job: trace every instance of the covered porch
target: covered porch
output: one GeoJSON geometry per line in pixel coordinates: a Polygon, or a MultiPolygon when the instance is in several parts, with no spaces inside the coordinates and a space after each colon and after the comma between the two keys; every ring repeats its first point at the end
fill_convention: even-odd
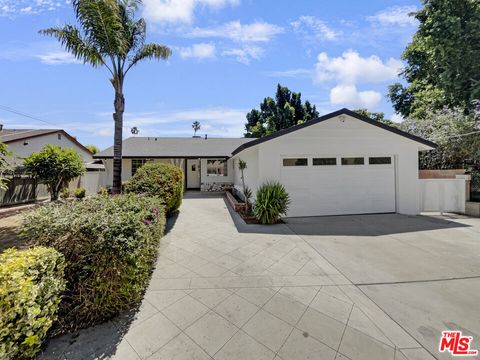
{"type": "MultiPolygon", "coordinates": [[[[132,157],[132,158],[122,158],[122,181],[128,181],[142,165],[148,162],[155,162],[172,164],[182,169],[185,177],[184,181],[186,190],[195,190],[211,192],[219,192],[233,187],[234,177],[234,169],[233,160],[227,157],[170,157],[154,158],[132,157]]],[[[113,177],[113,161],[110,159],[105,159],[105,174],[108,187],[113,177]]]]}

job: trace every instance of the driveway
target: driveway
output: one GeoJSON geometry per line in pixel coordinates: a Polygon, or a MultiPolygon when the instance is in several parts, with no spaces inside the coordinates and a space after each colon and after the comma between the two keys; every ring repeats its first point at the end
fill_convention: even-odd
{"type": "Polygon", "coordinates": [[[474,346],[479,349],[480,323],[478,305],[480,301],[480,258],[480,224],[478,220],[390,215],[287,219],[286,224],[272,226],[246,225],[233,213],[229,212],[222,197],[210,196],[193,196],[188,193],[173,227],[162,240],[158,261],[150,285],[140,309],[103,325],[52,340],[40,359],[199,359],[298,360],[302,359],[329,360],[419,360],[452,358],[437,352],[439,332],[444,329],[459,329],[475,338],[474,346]]]}

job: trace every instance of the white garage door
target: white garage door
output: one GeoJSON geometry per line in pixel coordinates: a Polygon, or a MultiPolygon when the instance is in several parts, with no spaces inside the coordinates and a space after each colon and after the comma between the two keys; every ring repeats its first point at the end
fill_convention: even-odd
{"type": "Polygon", "coordinates": [[[281,180],[291,197],[291,205],[287,216],[310,216],[379,213],[395,212],[395,178],[394,157],[381,155],[370,156],[355,156],[350,157],[334,156],[299,156],[291,157],[285,156],[281,158],[281,180]]]}

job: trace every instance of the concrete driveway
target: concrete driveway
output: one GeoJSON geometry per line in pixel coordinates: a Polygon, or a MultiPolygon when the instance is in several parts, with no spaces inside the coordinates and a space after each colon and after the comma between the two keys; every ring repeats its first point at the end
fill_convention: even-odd
{"type": "Polygon", "coordinates": [[[461,330],[465,335],[474,336],[473,349],[480,349],[480,257],[480,220],[471,218],[431,216],[407,216],[390,214],[335,217],[287,219],[290,228],[316,250],[405,330],[427,349],[438,358],[445,359],[454,358],[449,355],[440,355],[437,350],[442,330],[461,330]]]}
{"type": "Polygon", "coordinates": [[[474,347],[479,348],[480,324],[480,283],[476,276],[480,276],[480,224],[478,220],[389,215],[288,219],[285,224],[271,226],[247,225],[226,207],[223,197],[187,195],[176,222],[162,241],[156,268],[141,307],[137,312],[126,314],[106,324],[53,340],[40,359],[198,359],[299,360],[304,359],[327,360],[408,360],[451,359],[449,355],[439,354],[437,348],[441,329],[458,329],[474,337],[474,347]]]}

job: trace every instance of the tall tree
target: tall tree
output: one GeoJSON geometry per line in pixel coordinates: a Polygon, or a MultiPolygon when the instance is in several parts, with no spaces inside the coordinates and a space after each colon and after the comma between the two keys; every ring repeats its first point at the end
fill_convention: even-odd
{"type": "Polygon", "coordinates": [[[246,132],[244,137],[262,137],[283,129],[305,122],[317,117],[319,114],[315,106],[311,104],[308,100],[303,105],[300,93],[293,92],[287,88],[278,84],[277,87],[275,98],[267,97],[260,103],[260,110],[252,109],[246,116],[247,121],[245,125],[246,132]]]}
{"type": "Polygon", "coordinates": [[[401,123],[401,129],[435,142],[439,146],[434,150],[420,153],[419,160],[421,169],[445,169],[466,168],[470,170],[474,170],[476,174],[480,174],[480,113],[473,111],[472,114],[464,114],[463,109],[450,109],[438,111],[427,111],[426,116],[421,119],[408,119],[401,123]]]}
{"type": "Polygon", "coordinates": [[[167,59],[171,54],[171,50],[165,46],[153,43],[146,43],[146,23],[143,18],[137,19],[135,13],[142,0],[73,0],[73,6],[79,26],[69,25],[41,30],[40,33],[52,36],[59,40],[63,47],[81,61],[94,67],[105,66],[108,70],[111,76],[110,80],[115,92],[114,107],[115,111],[113,115],[114,125],[113,189],[112,193],[121,193],[122,142],[123,116],[125,108],[125,101],[123,88],[125,78],[131,68],[143,60],[150,59],[167,59]]]}
{"type": "Polygon", "coordinates": [[[411,42],[403,53],[402,58],[408,63],[401,74],[408,84],[405,86],[399,83],[390,86],[389,95],[396,111],[406,117],[414,117],[421,118],[427,115],[428,110],[457,107],[465,109],[467,113],[474,110],[474,100],[480,99],[480,0],[423,0],[424,8],[414,14],[419,23],[419,27],[411,42]]]}
{"type": "Polygon", "coordinates": [[[359,108],[361,109],[352,110],[355,112],[361,115],[369,118],[375,121],[381,122],[387,125],[398,128],[401,125],[398,123],[396,123],[389,119],[385,119],[385,114],[382,112],[370,112],[368,109],[364,108],[359,108]]]}
{"type": "Polygon", "coordinates": [[[196,137],[196,133],[201,129],[201,125],[199,121],[194,121],[192,125],[192,127],[194,131],[194,137],[196,137]]]}

